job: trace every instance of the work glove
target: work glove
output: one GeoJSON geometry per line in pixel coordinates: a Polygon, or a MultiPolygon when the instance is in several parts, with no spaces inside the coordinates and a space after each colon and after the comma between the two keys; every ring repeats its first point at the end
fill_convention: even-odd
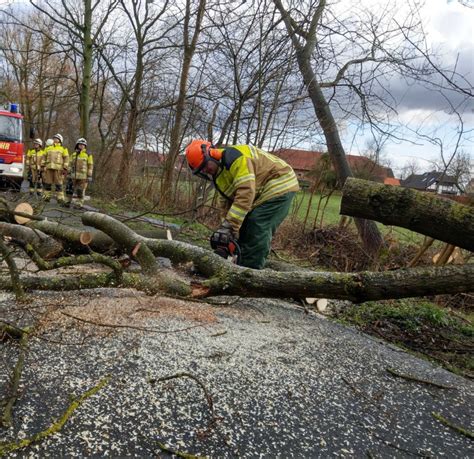
{"type": "Polygon", "coordinates": [[[211,246],[213,241],[217,245],[228,245],[231,240],[235,239],[234,233],[233,229],[231,225],[228,221],[224,220],[220,227],[212,234],[211,239],[211,246]]]}

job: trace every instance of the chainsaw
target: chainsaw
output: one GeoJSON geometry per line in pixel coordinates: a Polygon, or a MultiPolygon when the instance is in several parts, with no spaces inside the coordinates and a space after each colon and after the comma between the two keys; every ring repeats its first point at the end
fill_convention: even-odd
{"type": "Polygon", "coordinates": [[[241,252],[240,247],[238,243],[235,239],[231,238],[227,241],[223,241],[219,238],[212,235],[210,241],[211,247],[216,254],[222,257],[231,261],[236,264],[239,264],[241,256],[241,252]]]}

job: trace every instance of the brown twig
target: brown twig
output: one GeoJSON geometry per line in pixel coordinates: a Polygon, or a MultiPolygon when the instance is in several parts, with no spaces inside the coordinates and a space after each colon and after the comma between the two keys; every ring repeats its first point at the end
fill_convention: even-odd
{"type": "Polygon", "coordinates": [[[227,330],[221,332],[219,332],[215,334],[209,336],[213,337],[217,337],[222,336],[226,334],[227,334],[227,330]]]}
{"type": "Polygon", "coordinates": [[[110,328],[129,329],[157,333],[168,334],[178,332],[187,331],[191,329],[200,327],[205,326],[202,324],[196,325],[181,329],[171,330],[162,330],[150,327],[143,327],[130,325],[116,324],[102,323],[81,318],[67,313],[61,310],[61,314],[62,314],[75,320],[96,326],[110,328]]]}
{"type": "Polygon", "coordinates": [[[386,371],[392,375],[398,377],[402,378],[409,381],[412,381],[432,386],[443,389],[457,389],[454,387],[445,385],[428,380],[409,375],[407,374],[401,373],[391,368],[386,368],[386,371]]]}
{"type": "Polygon", "coordinates": [[[205,396],[207,402],[211,413],[212,419],[215,419],[214,412],[214,408],[213,401],[212,397],[203,383],[195,376],[189,373],[183,372],[173,375],[164,377],[157,379],[150,379],[149,382],[150,384],[154,384],[157,382],[162,382],[183,377],[189,378],[193,380],[201,387],[204,392],[205,396]]]}

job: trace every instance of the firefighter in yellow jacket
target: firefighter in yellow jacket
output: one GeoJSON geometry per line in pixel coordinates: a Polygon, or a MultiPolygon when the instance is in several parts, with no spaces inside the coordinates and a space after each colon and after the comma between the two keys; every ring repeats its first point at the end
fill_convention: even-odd
{"type": "Polygon", "coordinates": [[[40,197],[42,193],[41,161],[41,158],[44,153],[42,139],[35,139],[33,142],[33,148],[27,151],[25,162],[25,175],[29,183],[29,191],[30,195],[34,195],[36,192],[40,197]]]}
{"type": "Polygon", "coordinates": [[[294,195],[299,189],[297,178],[292,168],[280,158],[250,145],[239,145],[216,149],[210,142],[203,140],[193,140],[186,149],[186,159],[193,173],[205,179],[212,180],[216,189],[223,199],[226,215],[220,227],[211,237],[211,241],[217,241],[223,244],[235,240],[240,248],[240,265],[256,269],[262,269],[270,251],[273,234],[289,212],[294,195]]]}
{"type": "Polygon", "coordinates": [[[70,175],[68,178],[68,185],[66,190],[68,205],[72,205],[74,192],[77,196],[77,207],[83,208],[85,193],[88,183],[92,181],[93,169],[93,155],[87,152],[87,141],[83,138],[79,138],[76,143],[75,150],[72,156],[70,166],[70,175]]]}
{"type": "Polygon", "coordinates": [[[64,196],[63,187],[64,179],[67,174],[69,163],[69,154],[68,149],[62,146],[63,138],[61,134],[55,134],[53,137],[53,144],[46,147],[41,161],[44,190],[43,196],[46,201],[50,201],[53,192],[59,204],[64,204],[64,196]]]}

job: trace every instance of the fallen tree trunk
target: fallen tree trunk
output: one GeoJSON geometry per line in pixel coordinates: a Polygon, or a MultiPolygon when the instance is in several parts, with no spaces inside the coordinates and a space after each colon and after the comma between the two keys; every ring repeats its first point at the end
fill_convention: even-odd
{"type": "Polygon", "coordinates": [[[174,274],[167,270],[160,270],[157,265],[155,256],[146,243],[147,239],[139,235],[124,224],[107,215],[95,212],[85,212],[82,216],[82,222],[86,225],[94,227],[102,231],[114,240],[117,246],[128,253],[137,260],[142,268],[144,274],[149,275],[154,281],[157,287],[166,292],[175,292],[173,293],[189,291],[189,287],[179,276],[174,274]]]}
{"type": "Polygon", "coordinates": [[[287,297],[299,298],[303,297],[344,299],[356,302],[424,296],[445,293],[451,294],[472,291],[474,283],[474,265],[404,269],[384,272],[337,273],[325,272],[301,272],[283,273],[277,272],[270,274],[264,271],[254,271],[250,273],[245,270],[228,272],[226,276],[217,276],[202,283],[210,289],[204,295],[229,294],[235,294],[262,297],[287,297]]]}
{"type": "Polygon", "coordinates": [[[145,273],[152,274],[156,273],[158,269],[155,258],[150,250],[144,242],[143,244],[143,238],[136,233],[124,224],[105,214],[94,212],[85,212],[82,217],[82,221],[86,225],[92,226],[102,231],[114,240],[119,247],[134,257],[138,261],[145,273]]]}
{"type": "MultiPolygon", "coordinates": [[[[64,242],[71,251],[82,253],[82,252],[86,251],[86,247],[81,243],[81,236],[85,230],[79,228],[75,228],[62,224],[44,220],[40,221],[30,222],[27,226],[43,232],[64,242]]],[[[117,247],[113,239],[100,231],[95,231],[91,233],[92,238],[88,245],[89,248],[98,253],[110,253],[117,249],[117,247]]]]}
{"type": "Polygon", "coordinates": [[[7,236],[20,243],[24,246],[31,244],[41,257],[45,259],[50,259],[55,257],[64,250],[62,244],[55,239],[51,237],[39,230],[23,226],[22,225],[0,222],[0,234],[7,236]]]}
{"type": "Polygon", "coordinates": [[[433,193],[422,192],[411,189],[381,184],[359,179],[349,178],[344,185],[341,206],[341,214],[377,221],[387,225],[400,226],[474,252],[474,208],[440,197],[433,193]]]}
{"type": "MultiPolygon", "coordinates": [[[[186,297],[191,295],[192,291],[191,287],[181,284],[174,284],[174,288],[165,288],[161,282],[152,276],[146,276],[136,273],[123,273],[121,284],[117,282],[116,277],[114,273],[103,272],[99,273],[77,275],[35,276],[21,277],[21,282],[24,289],[31,290],[60,291],[69,291],[109,287],[114,288],[133,288],[151,295],[162,293],[178,296],[186,297]]],[[[13,290],[13,285],[11,279],[7,276],[0,276],[0,284],[2,290],[13,290]]]]}
{"type": "MultiPolygon", "coordinates": [[[[195,283],[190,287],[173,291],[167,290],[152,277],[131,273],[124,273],[121,285],[117,285],[116,277],[110,273],[89,274],[77,276],[48,276],[26,277],[21,279],[22,285],[27,289],[63,291],[104,287],[130,287],[153,294],[166,292],[183,296],[202,297],[218,295],[235,295],[255,297],[284,298],[302,298],[306,297],[342,299],[357,302],[465,292],[471,291],[474,284],[474,265],[404,269],[386,272],[337,273],[321,272],[275,272],[268,270],[255,270],[230,266],[225,270],[221,270],[210,279],[195,283]]],[[[13,286],[10,277],[0,275],[0,284],[3,289],[11,290],[13,286]]]]}
{"type": "MultiPolygon", "coordinates": [[[[303,270],[291,272],[279,272],[268,269],[260,271],[237,266],[208,250],[179,241],[152,239],[141,236],[120,222],[106,215],[94,212],[87,212],[82,215],[83,224],[100,229],[113,241],[114,246],[127,252],[140,263],[143,273],[139,274],[124,272],[122,276],[117,275],[120,269],[113,261],[104,260],[116,273],[98,273],[73,276],[53,276],[21,277],[20,283],[27,289],[69,290],[105,287],[131,287],[151,293],[162,293],[188,297],[203,297],[221,294],[261,297],[302,298],[306,297],[344,299],[358,302],[394,298],[400,298],[472,291],[474,283],[474,265],[402,269],[397,271],[348,273],[318,272],[303,270]],[[186,282],[175,272],[158,269],[155,256],[167,257],[175,264],[192,262],[194,269],[206,278],[193,277],[191,282],[186,282]]],[[[91,256],[83,259],[71,257],[51,263],[37,262],[41,269],[49,269],[81,262],[100,261],[91,256]]],[[[0,279],[0,288],[13,289],[12,278],[3,275],[0,279]]]]}

